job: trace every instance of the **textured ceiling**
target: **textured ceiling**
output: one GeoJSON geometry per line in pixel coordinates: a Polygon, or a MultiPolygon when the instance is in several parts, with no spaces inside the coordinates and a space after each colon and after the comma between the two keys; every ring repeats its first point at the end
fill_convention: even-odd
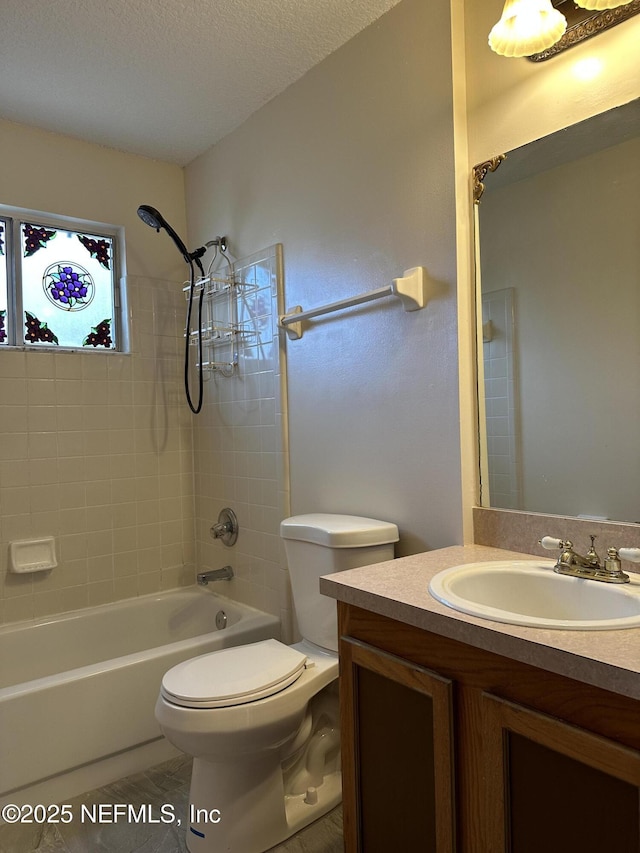
{"type": "Polygon", "coordinates": [[[394,6],[400,0],[43,0],[0,0],[0,117],[158,159],[185,164],[212,145],[346,41],[394,6]]]}

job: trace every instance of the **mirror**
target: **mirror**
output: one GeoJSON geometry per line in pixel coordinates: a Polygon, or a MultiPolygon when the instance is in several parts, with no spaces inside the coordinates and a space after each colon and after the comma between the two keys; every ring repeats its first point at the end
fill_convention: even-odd
{"type": "Polygon", "coordinates": [[[509,152],[503,161],[483,164],[474,170],[475,182],[484,181],[484,192],[477,207],[477,284],[482,305],[482,336],[478,343],[482,506],[640,523],[640,99],[509,152]]]}

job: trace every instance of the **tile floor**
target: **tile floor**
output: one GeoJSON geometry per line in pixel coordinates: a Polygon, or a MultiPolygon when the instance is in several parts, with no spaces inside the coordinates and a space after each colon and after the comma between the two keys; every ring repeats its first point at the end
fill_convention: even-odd
{"type": "MultiPolygon", "coordinates": [[[[69,800],[75,819],[67,824],[26,825],[22,824],[0,825],[0,853],[186,853],[184,820],[182,827],[174,824],[117,822],[112,824],[83,822],[78,818],[83,804],[89,809],[95,805],[128,803],[135,807],[144,804],[152,805],[152,815],[157,818],[162,804],[173,804],[176,816],[187,810],[191,765],[191,760],[181,757],[69,800]]],[[[271,853],[343,853],[341,808],[337,808],[283,844],[273,849],[271,853]]]]}

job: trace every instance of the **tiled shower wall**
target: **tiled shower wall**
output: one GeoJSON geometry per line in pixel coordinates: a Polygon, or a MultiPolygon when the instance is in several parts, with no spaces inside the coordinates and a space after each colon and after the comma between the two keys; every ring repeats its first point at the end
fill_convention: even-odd
{"type": "Polygon", "coordinates": [[[518,426],[518,380],[516,366],[516,352],[513,287],[482,293],[482,316],[484,335],[483,345],[487,456],[489,479],[487,495],[484,483],[482,501],[485,506],[492,505],[517,510],[521,507],[521,492],[520,481],[521,467],[520,438],[518,426]]]}
{"type": "Polygon", "coordinates": [[[238,285],[238,321],[241,332],[237,339],[237,365],[231,377],[216,371],[206,383],[203,410],[194,420],[194,462],[195,478],[197,563],[200,570],[232,565],[235,579],[213,583],[214,590],[281,617],[285,641],[292,636],[292,611],[288,575],[279,537],[279,521],[289,514],[287,456],[285,359],[281,355],[277,321],[282,309],[282,267],[281,246],[275,246],[237,262],[235,272],[238,285]],[[229,506],[238,517],[240,531],[237,543],[230,549],[211,537],[210,530],[222,508],[229,506]]]}
{"type": "Polygon", "coordinates": [[[183,400],[182,377],[184,301],[180,283],[130,276],[127,281],[131,342],[131,353],[26,351],[3,349],[0,353],[0,386],[3,395],[0,422],[0,622],[40,617],[194,582],[194,530],[192,429],[191,416],[183,400]],[[56,538],[58,566],[51,571],[20,575],[7,572],[8,542],[52,535],[56,538]]]}

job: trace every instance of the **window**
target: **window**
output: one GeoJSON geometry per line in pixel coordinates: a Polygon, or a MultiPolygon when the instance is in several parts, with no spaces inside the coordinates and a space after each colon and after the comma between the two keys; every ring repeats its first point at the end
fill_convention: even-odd
{"type": "Polygon", "coordinates": [[[118,307],[120,303],[118,287],[120,276],[122,229],[77,220],[57,219],[49,215],[0,207],[0,346],[23,346],[29,348],[60,348],[114,350],[122,349],[118,307]]]}

